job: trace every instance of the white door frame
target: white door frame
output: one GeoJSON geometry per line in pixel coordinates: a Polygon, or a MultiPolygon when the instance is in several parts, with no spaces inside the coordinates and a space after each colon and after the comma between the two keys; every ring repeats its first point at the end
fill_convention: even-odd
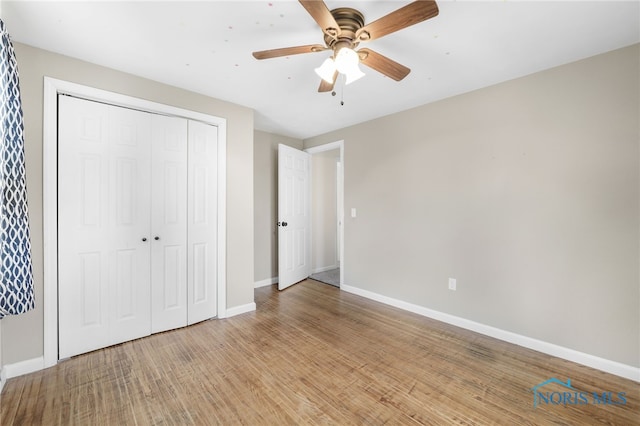
{"type": "MultiPolygon", "coordinates": [[[[340,181],[341,186],[342,202],[344,207],[344,172],[345,168],[344,161],[344,140],[337,141],[313,147],[303,150],[312,155],[323,152],[338,149],[340,150],[340,162],[342,166],[342,178],[340,181]]],[[[344,255],[344,209],[343,207],[342,217],[339,218],[342,224],[340,228],[340,245],[339,250],[340,254],[339,258],[340,270],[340,286],[344,285],[344,272],[345,268],[344,255]]],[[[311,219],[313,223],[313,217],[311,219]]]]}
{"type": "Polygon", "coordinates": [[[55,365],[58,360],[58,315],[57,262],[58,256],[57,221],[57,94],[66,94],[82,98],[159,114],[176,116],[194,120],[217,126],[218,130],[218,162],[217,166],[218,182],[218,202],[217,211],[218,215],[217,236],[218,240],[217,279],[217,318],[226,318],[226,119],[103,90],[44,76],[43,147],[43,230],[44,260],[44,295],[43,300],[44,322],[44,368],[55,365]]]}

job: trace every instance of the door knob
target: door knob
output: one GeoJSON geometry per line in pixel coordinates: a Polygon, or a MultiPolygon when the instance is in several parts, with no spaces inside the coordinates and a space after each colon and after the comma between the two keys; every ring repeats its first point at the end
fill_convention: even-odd
{"type": "Polygon", "coordinates": [[[142,239],[143,242],[146,242],[147,240],[146,236],[145,238],[144,236],[142,239]]]}
{"type": "Polygon", "coordinates": [[[159,236],[155,236],[154,239],[155,240],[157,241],[161,238],[159,236]]]}
{"type": "Polygon", "coordinates": [[[287,222],[282,222],[282,226],[285,227],[288,225],[287,222]]]}

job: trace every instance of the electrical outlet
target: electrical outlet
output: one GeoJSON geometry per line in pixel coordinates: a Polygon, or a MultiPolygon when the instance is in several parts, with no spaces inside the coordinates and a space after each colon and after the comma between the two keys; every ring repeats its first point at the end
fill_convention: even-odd
{"type": "Polygon", "coordinates": [[[452,278],[449,278],[448,282],[448,286],[449,290],[455,291],[456,289],[456,279],[452,278]]]}

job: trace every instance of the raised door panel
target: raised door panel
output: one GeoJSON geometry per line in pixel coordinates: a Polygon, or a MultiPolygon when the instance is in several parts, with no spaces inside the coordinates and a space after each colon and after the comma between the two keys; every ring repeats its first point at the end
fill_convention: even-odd
{"type": "Polygon", "coordinates": [[[151,263],[152,303],[152,332],[159,332],[187,325],[187,120],[179,118],[162,116],[153,116],[152,179],[152,259],[151,263]]]}
{"type": "Polygon", "coordinates": [[[189,261],[188,270],[188,325],[216,316],[217,312],[216,298],[217,262],[217,127],[194,121],[189,121],[188,128],[188,144],[189,148],[188,173],[188,257],[189,261]]]}

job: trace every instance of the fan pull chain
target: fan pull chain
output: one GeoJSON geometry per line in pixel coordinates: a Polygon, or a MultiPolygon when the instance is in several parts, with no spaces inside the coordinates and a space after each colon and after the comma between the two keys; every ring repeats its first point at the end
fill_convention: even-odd
{"type": "MultiPolygon", "coordinates": [[[[343,106],[344,106],[344,90],[345,86],[346,76],[341,75],[337,78],[343,77],[340,79],[342,80],[341,83],[340,92],[341,96],[340,105],[343,106]]],[[[336,96],[336,92],[334,89],[331,93],[331,95],[335,97],[336,96]]],[[[338,82],[338,80],[335,81],[338,82]]]]}

